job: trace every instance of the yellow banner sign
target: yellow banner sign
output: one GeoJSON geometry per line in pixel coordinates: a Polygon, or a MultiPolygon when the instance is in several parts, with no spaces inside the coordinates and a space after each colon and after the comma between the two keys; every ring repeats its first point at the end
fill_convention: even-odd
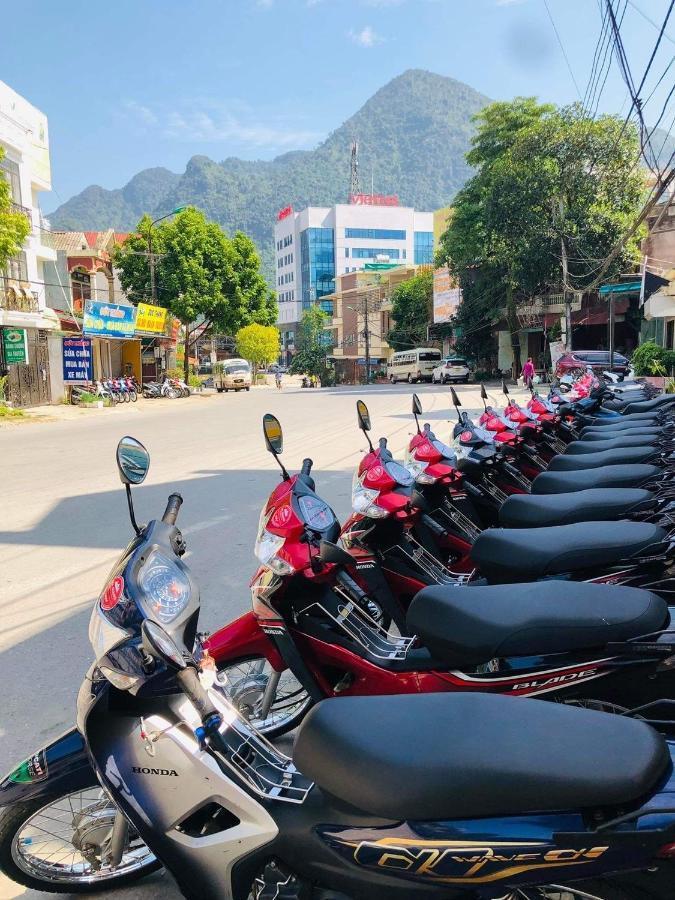
{"type": "Polygon", "coordinates": [[[167,309],[149,304],[139,303],[137,309],[136,328],[136,332],[143,332],[157,334],[161,334],[164,332],[167,314],[167,309]]]}

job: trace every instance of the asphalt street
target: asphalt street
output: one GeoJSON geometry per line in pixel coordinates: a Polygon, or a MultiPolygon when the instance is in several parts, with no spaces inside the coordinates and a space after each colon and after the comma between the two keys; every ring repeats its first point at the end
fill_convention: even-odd
{"type": "MultiPolygon", "coordinates": [[[[260,418],[267,411],[277,414],[284,428],[284,465],[295,471],[307,455],[313,459],[317,491],[332,505],[341,520],[349,513],[352,475],[366,445],[356,425],[355,402],[360,397],[370,406],[374,439],[387,435],[393,455],[401,458],[412,429],[411,395],[417,389],[428,420],[440,438],[448,441],[452,414],[448,387],[385,386],[315,390],[258,388],[249,393],[197,396],[182,400],[143,401],[109,410],[92,410],[74,419],[29,422],[0,428],[0,457],[3,481],[0,526],[0,675],[3,695],[0,720],[0,773],[4,773],[73,724],[76,692],[92,658],[86,631],[93,602],[105,583],[106,575],[131,535],[124,491],[118,477],[114,450],[120,437],[129,433],[143,442],[152,454],[148,480],[134,492],[138,520],[145,521],[162,513],[168,493],[178,490],[185,499],[179,523],[190,548],[186,559],[201,583],[201,628],[213,630],[249,608],[248,582],[255,569],[253,542],[261,508],[278,479],[278,468],[264,447],[260,418]]],[[[155,876],[137,887],[106,894],[112,898],[178,897],[167,876],[155,876]]],[[[25,890],[0,877],[0,898],[49,896],[25,890]]],[[[458,386],[466,410],[476,410],[481,405],[477,386],[458,386]]]]}

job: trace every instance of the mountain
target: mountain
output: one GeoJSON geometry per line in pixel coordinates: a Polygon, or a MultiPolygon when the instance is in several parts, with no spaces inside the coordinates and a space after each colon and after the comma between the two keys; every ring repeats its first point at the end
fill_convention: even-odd
{"type": "Polygon", "coordinates": [[[377,193],[398,194],[403,204],[430,211],[447,204],[472,172],[464,160],[473,131],[472,116],[490,100],[461,82],[422,70],[408,70],[384,86],[356,113],[313,150],[286,153],[270,161],[249,161],[231,157],[218,163],[205,156],[192,156],[182,176],[159,167],[142,171],[121,189],[108,190],[94,184],[63,204],[48,217],[53,228],[72,230],[133,229],[144,212],[158,216],[179,205],[194,204],[230,232],[238,228],[249,233],[259,246],[271,275],[273,227],[277,211],[284,206],[329,205],[347,200],[349,185],[349,157],[351,140],[358,139],[362,188],[369,191],[372,170],[377,193]]]}

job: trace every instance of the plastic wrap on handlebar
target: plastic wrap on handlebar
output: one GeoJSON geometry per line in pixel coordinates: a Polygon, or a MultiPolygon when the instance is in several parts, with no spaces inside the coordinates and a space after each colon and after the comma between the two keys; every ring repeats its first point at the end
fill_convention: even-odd
{"type": "Polygon", "coordinates": [[[175,525],[177,517],[183,502],[181,494],[173,493],[169,496],[166,508],[163,515],[162,520],[165,524],[171,525],[175,525]]]}
{"type": "Polygon", "coordinates": [[[181,670],[177,673],[177,679],[186,696],[190,699],[203,721],[213,714],[217,714],[217,709],[213,704],[207,692],[201,683],[197,670],[189,666],[188,668],[181,670]]]}

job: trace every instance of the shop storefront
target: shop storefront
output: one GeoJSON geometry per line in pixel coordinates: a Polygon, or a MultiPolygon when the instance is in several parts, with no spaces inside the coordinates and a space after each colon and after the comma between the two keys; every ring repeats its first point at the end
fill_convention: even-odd
{"type": "Polygon", "coordinates": [[[47,404],[52,401],[50,369],[49,335],[58,329],[58,320],[51,310],[35,312],[2,309],[0,313],[0,373],[9,375],[6,390],[7,399],[12,406],[25,407],[47,404]]]}

